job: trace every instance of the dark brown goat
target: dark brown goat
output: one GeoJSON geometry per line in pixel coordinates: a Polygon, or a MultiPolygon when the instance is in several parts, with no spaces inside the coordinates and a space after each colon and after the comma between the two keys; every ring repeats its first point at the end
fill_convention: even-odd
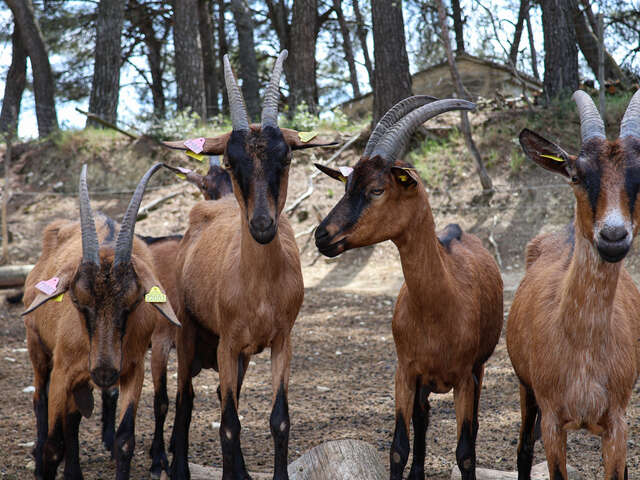
{"type": "Polygon", "coordinates": [[[37,438],[35,449],[36,478],[54,480],[59,462],[65,459],[64,478],[82,478],[79,461],[78,432],[81,415],[90,416],[93,408],[92,386],[110,390],[119,383],[123,402],[117,431],[111,440],[117,467],[116,479],[127,479],[134,448],[134,432],[135,416],[144,377],[144,357],[155,325],[162,316],[180,325],[169,302],[147,303],[146,294],[154,287],[162,293],[163,287],[155,273],[152,256],[144,242],[134,236],[135,220],[147,182],[161,164],[155,164],[142,178],[132,198],[120,228],[109,218],[100,215],[96,226],[90,207],[84,166],[80,178],[80,223],[63,220],[54,221],[44,230],[42,255],[26,279],[24,296],[27,343],[35,377],[34,407],[36,416],[37,438]]]}
{"type": "Polygon", "coordinates": [[[475,479],[475,443],[478,427],[478,406],[485,364],[497,344],[503,323],[502,280],[496,263],[477,237],[463,232],[458,225],[450,224],[437,236],[427,193],[414,168],[400,159],[414,130],[426,120],[446,111],[474,109],[475,104],[461,100],[438,100],[422,96],[405,99],[387,112],[373,132],[361,158],[350,175],[319,165],[323,172],[346,183],[345,195],[318,227],[315,235],[317,248],[330,258],[350,249],[392,240],[399,249],[405,281],[398,296],[392,325],[398,360],[396,375],[396,426],[390,455],[391,479],[400,480],[409,456],[409,422],[413,417],[414,435],[413,463],[408,478],[424,480],[425,440],[429,417],[428,395],[454,390],[458,445],[455,456],[464,480],[475,479]]]}
{"type": "MultiPolygon", "coordinates": [[[[174,452],[171,468],[172,479],[189,479],[188,458],[188,435],[194,396],[192,379],[203,367],[219,370],[222,417],[220,431],[223,461],[223,479],[248,479],[240,444],[240,425],[237,408],[241,385],[251,356],[267,348],[271,349],[273,395],[270,423],[275,446],[274,480],[286,480],[289,425],[287,396],[291,353],[290,333],[302,303],[304,291],[298,250],[290,223],[281,215],[286,199],[291,150],[324,145],[318,141],[302,142],[297,132],[279,128],[277,124],[279,90],[278,86],[286,54],[285,50],[278,58],[266,92],[261,125],[250,125],[239,89],[225,55],[225,76],[234,131],[219,137],[206,139],[203,154],[224,154],[223,165],[231,177],[235,199],[229,196],[216,201],[199,202],[190,212],[189,227],[181,243],[176,262],[180,300],[178,315],[184,323],[177,336],[178,368],[178,390],[173,434],[174,452]]],[[[169,146],[184,149],[183,142],[167,142],[169,146]]]]}
{"type": "Polygon", "coordinates": [[[507,345],[510,357],[519,379],[522,421],[517,459],[519,480],[529,480],[535,443],[534,426],[537,416],[541,415],[541,429],[551,480],[566,480],[566,439],[568,430],[585,428],[601,437],[606,480],[627,480],[626,457],[627,433],[626,408],[640,369],[640,294],[622,262],[629,250],[640,223],[640,208],[636,208],[640,177],[640,92],[634,95],[623,118],[619,138],[615,141],[606,140],[604,124],[591,98],[585,92],[577,91],[573,97],[580,113],[582,144],[578,156],[569,155],[557,145],[526,129],[520,135],[520,141],[527,156],[544,168],[568,179],[576,198],[574,223],[564,232],[540,235],[529,243],[526,250],[526,274],[517,291],[509,315],[507,330],[507,345]]]}

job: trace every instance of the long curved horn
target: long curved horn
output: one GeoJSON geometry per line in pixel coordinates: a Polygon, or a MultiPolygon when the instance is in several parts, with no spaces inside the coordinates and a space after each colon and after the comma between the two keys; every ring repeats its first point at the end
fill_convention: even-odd
{"type": "Polygon", "coordinates": [[[629,136],[640,138],[640,89],[633,96],[626,110],[621,123],[620,133],[619,137],[621,138],[629,136]]]}
{"type": "Polygon", "coordinates": [[[120,264],[128,263],[131,258],[135,225],[142,198],[148,182],[150,178],[156,171],[162,167],[162,163],[156,163],[146,172],[139,182],[134,192],[122,221],[119,233],[116,241],[115,252],[114,266],[120,264]]]}
{"type": "Polygon", "coordinates": [[[91,209],[86,178],[87,174],[87,166],[85,163],[82,167],[79,183],[79,201],[81,228],[82,246],[82,263],[93,263],[100,266],[99,251],[99,245],[93,215],[91,209]]]}
{"type": "Polygon", "coordinates": [[[228,97],[233,130],[244,131],[249,131],[249,124],[248,117],[242,94],[240,89],[233,74],[229,60],[228,55],[225,54],[223,58],[225,81],[228,97]]]}
{"type": "Polygon", "coordinates": [[[279,90],[279,85],[283,68],[283,64],[288,55],[288,52],[285,48],[279,55],[276,61],[271,75],[270,82],[265,92],[265,98],[262,111],[261,122],[263,128],[267,126],[277,127],[278,123],[278,104],[280,95],[279,90]]]}
{"type": "Polygon", "coordinates": [[[379,156],[390,161],[400,156],[404,151],[408,143],[411,136],[417,127],[428,120],[442,113],[453,110],[472,110],[476,108],[475,103],[460,99],[445,99],[435,101],[417,108],[391,126],[380,140],[371,154],[371,157],[379,156]]]}
{"type": "Polygon", "coordinates": [[[581,126],[581,130],[582,144],[592,138],[606,138],[604,123],[593,101],[589,95],[583,91],[578,90],[571,96],[577,105],[581,126]]]}
{"type": "Polygon", "coordinates": [[[389,110],[385,114],[378,123],[372,132],[370,136],[362,156],[368,158],[380,139],[388,129],[400,119],[413,110],[421,106],[432,102],[438,100],[437,98],[425,95],[418,95],[409,97],[398,102],[389,110]]]}

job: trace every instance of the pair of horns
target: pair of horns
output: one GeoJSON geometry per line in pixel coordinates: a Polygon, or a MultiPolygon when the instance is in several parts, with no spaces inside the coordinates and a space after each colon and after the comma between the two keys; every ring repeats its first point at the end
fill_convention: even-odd
{"type": "MultiPolygon", "coordinates": [[[[581,131],[582,143],[584,143],[592,138],[597,138],[606,139],[605,128],[604,123],[591,97],[583,91],[579,90],[574,93],[572,97],[577,106],[581,125],[581,131]]],[[[633,96],[626,110],[621,123],[620,133],[619,137],[622,138],[629,136],[640,138],[640,89],[633,96]]]]}
{"type": "MultiPolygon", "coordinates": [[[[142,198],[150,177],[163,165],[157,162],[142,177],[135,190],[124,216],[116,242],[114,265],[128,263],[131,258],[135,225],[142,198]]],[[[82,246],[83,253],[82,262],[100,265],[98,239],[93,215],[90,205],[87,183],[87,164],[82,167],[79,184],[79,194],[82,246]]]]}
{"type": "Polygon", "coordinates": [[[374,129],[364,150],[363,157],[372,157],[379,156],[384,159],[391,160],[399,157],[403,154],[414,131],[427,120],[447,111],[458,110],[473,110],[476,106],[473,102],[459,99],[446,99],[440,100],[436,98],[424,95],[419,95],[406,98],[395,105],[383,116],[374,129]]]}
{"type": "MultiPolygon", "coordinates": [[[[228,55],[223,56],[225,80],[228,96],[233,130],[242,131],[249,131],[249,121],[243,97],[240,89],[233,74],[229,60],[228,55]]],[[[274,66],[270,81],[265,93],[265,98],[262,111],[261,119],[262,127],[270,126],[274,128],[278,126],[278,116],[279,84],[283,69],[283,64],[288,54],[288,50],[283,50],[279,55],[274,66]]]]}

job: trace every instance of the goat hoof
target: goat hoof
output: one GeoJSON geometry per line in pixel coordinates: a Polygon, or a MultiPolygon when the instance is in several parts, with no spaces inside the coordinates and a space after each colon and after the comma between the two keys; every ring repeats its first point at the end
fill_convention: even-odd
{"type": "Polygon", "coordinates": [[[171,480],[190,480],[190,472],[187,464],[182,463],[178,464],[174,462],[171,467],[170,476],[171,480]]]}

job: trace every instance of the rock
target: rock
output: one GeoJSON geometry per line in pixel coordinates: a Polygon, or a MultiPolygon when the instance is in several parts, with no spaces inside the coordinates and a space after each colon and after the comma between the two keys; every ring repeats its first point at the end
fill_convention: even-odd
{"type": "MultiPolygon", "coordinates": [[[[517,480],[518,476],[517,472],[509,471],[503,471],[480,468],[476,468],[476,476],[477,480],[517,480]]],[[[531,476],[531,480],[549,480],[549,475],[546,461],[532,467],[531,476]]],[[[568,480],[583,480],[582,476],[575,468],[570,465],[567,465],[568,480]]],[[[451,474],[451,480],[456,480],[461,479],[461,475],[457,465],[453,467],[451,474]]]]}

